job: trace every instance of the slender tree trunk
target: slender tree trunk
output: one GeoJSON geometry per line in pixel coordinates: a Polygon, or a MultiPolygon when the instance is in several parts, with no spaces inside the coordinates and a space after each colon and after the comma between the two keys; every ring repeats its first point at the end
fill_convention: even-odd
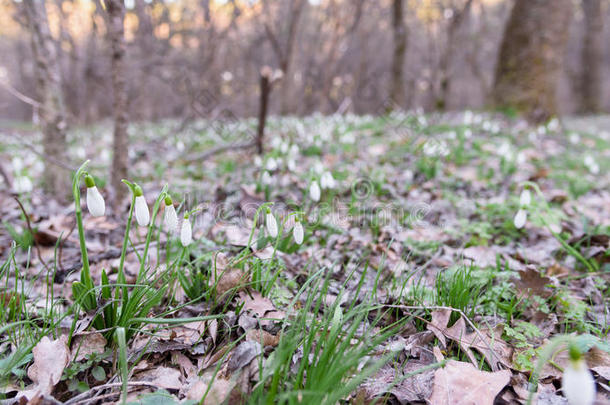
{"type": "Polygon", "coordinates": [[[582,0],[582,7],[584,15],[585,29],[582,52],[582,71],[580,83],[581,93],[581,112],[592,113],[597,113],[602,111],[602,86],[603,82],[602,77],[603,49],[603,25],[602,4],[601,0],[582,0]]]}
{"type": "Polygon", "coordinates": [[[557,114],[556,95],[556,88],[563,60],[563,55],[568,38],[568,28],[572,12],[572,0],[516,0],[506,27],[497,63],[493,95],[496,106],[513,108],[525,114],[530,121],[542,122],[557,114]]]}
{"type": "Polygon", "coordinates": [[[259,155],[263,155],[263,150],[264,132],[266,121],[268,106],[268,102],[271,86],[270,80],[272,75],[271,67],[266,66],[261,69],[260,78],[260,98],[256,144],[257,152],[259,155]]]}
{"type": "Polygon", "coordinates": [[[53,195],[61,201],[70,193],[69,176],[61,167],[52,161],[66,162],[66,129],[65,108],[62,96],[60,69],[56,46],[50,33],[44,0],[30,0],[22,2],[31,34],[32,49],[36,64],[36,70],[37,90],[41,107],[39,111],[43,135],[43,145],[44,153],[49,159],[45,160],[45,169],[43,178],[45,192],[53,195]]]}
{"type": "Polygon", "coordinates": [[[124,35],[124,22],[125,8],[122,0],[106,0],[109,24],[108,35],[111,46],[111,62],[114,105],[114,118],[115,122],[113,144],[113,158],[111,172],[111,181],[114,195],[113,202],[114,206],[118,208],[126,196],[127,189],[120,180],[127,178],[128,158],[128,136],[127,132],[128,118],[128,104],[125,54],[126,50],[124,35]]]}
{"type": "Polygon", "coordinates": [[[400,107],[404,107],[404,92],[403,67],[407,44],[407,32],[403,12],[404,0],[393,0],[392,16],[393,22],[393,52],[391,68],[390,97],[393,105],[400,107]]]}

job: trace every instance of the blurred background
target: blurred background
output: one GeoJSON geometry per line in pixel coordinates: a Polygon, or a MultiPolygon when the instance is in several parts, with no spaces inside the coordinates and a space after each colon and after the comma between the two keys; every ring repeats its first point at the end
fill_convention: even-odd
{"type": "Polygon", "coordinates": [[[482,109],[491,105],[503,40],[522,48],[538,40],[537,53],[552,53],[559,70],[550,83],[556,90],[556,107],[558,113],[584,113],[606,111],[610,106],[610,96],[606,91],[610,67],[608,49],[610,8],[606,0],[187,0],[127,0],[123,2],[96,0],[2,0],[0,8],[0,118],[27,121],[36,119],[36,105],[29,101],[37,100],[36,59],[32,49],[32,24],[28,17],[27,3],[34,3],[38,19],[46,19],[56,55],[68,124],[86,124],[113,116],[111,15],[108,5],[121,2],[127,107],[130,120],[155,120],[217,114],[228,107],[238,117],[256,116],[259,106],[259,71],[265,64],[284,76],[269,103],[270,114],[306,115],[313,113],[377,113],[389,98],[401,109],[447,110],[482,109]],[[554,38],[532,40],[527,30],[545,32],[554,38]],[[517,30],[508,30],[510,15],[519,13],[517,30]]]}

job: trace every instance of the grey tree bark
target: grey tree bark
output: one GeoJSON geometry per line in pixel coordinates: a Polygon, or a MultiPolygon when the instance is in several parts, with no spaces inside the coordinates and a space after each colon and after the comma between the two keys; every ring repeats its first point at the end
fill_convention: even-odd
{"type": "Polygon", "coordinates": [[[505,29],[496,67],[494,88],[492,94],[495,105],[502,108],[513,108],[522,113],[532,122],[543,122],[557,114],[556,95],[557,84],[563,61],[563,56],[568,37],[568,28],[572,13],[572,0],[516,0],[505,29]]]}
{"type": "Polygon", "coordinates": [[[603,49],[603,25],[602,0],[582,0],[582,8],[584,16],[585,29],[581,59],[582,61],[582,69],[580,81],[581,97],[581,112],[592,113],[598,113],[602,111],[602,86],[603,82],[602,77],[603,49]]]}
{"type": "Polygon", "coordinates": [[[403,0],[393,0],[392,9],[393,43],[393,53],[391,67],[390,96],[393,105],[404,107],[404,92],[405,90],[403,76],[403,71],[404,61],[407,45],[407,31],[403,13],[404,5],[403,0]]]}
{"type": "Polygon", "coordinates": [[[36,89],[41,106],[39,112],[43,135],[43,149],[46,157],[43,178],[43,184],[46,192],[53,195],[61,201],[65,200],[70,191],[69,182],[69,174],[53,161],[66,162],[66,126],[65,107],[62,94],[60,68],[56,45],[50,33],[46,9],[44,0],[29,0],[22,3],[31,36],[32,49],[35,60],[36,89]]]}
{"type": "Polygon", "coordinates": [[[125,54],[126,50],[124,35],[124,24],[125,8],[122,0],[105,0],[108,17],[108,37],[111,47],[111,61],[113,96],[114,116],[113,158],[111,172],[111,182],[113,190],[113,204],[117,209],[123,201],[128,190],[120,181],[128,176],[128,149],[129,145],[127,132],[128,118],[128,101],[125,54]]]}

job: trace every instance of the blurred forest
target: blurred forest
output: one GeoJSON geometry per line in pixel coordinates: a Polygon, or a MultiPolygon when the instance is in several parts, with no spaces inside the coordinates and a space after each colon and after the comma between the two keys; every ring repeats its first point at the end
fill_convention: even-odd
{"type": "MultiPolygon", "coordinates": [[[[389,96],[400,108],[432,110],[480,109],[489,105],[504,31],[515,0],[211,0],[126,0],[123,17],[128,114],[131,120],[155,120],[171,117],[215,116],[228,108],[237,116],[256,116],[259,106],[259,71],[265,64],[284,75],[276,95],[270,99],[269,112],[273,114],[307,115],[315,112],[329,114],[337,112],[377,113],[389,96]]],[[[111,51],[112,42],[107,39],[112,18],[105,6],[120,2],[97,0],[49,0],[44,2],[51,36],[56,48],[68,123],[90,123],[113,115],[111,51]]],[[[536,26],[554,18],[552,12],[562,2],[568,9],[560,23],[554,24],[559,34],[565,34],[565,47],[544,50],[563,55],[556,83],[558,112],[567,113],[609,110],[610,96],[602,90],[608,87],[610,60],[604,39],[610,37],[610,6],[603,0],[534,1],[542,8],[542,14],[532,17],[536,26]]],[[[0,119],[30,120],[38,113],[30,101],[37,100],[35,66],[28,26],[26,1],[2,0],[0,8],[0,76],[3,89],[0,93],[0,119]]],[[[506,38],[518,46],[523,44],[514,38],[506,38]]]]}

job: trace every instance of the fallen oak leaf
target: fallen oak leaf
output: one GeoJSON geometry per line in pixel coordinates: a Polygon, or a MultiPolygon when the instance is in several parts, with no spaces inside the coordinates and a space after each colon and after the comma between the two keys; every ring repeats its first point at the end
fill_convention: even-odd
{"type": "Polygon", "coordinates": [[[437,370],[434,375],[434,382],[432,394],[429,400],[430,405],[493,405],[495,399],[498,394],[510,382],[511,372],[507,370],[492,372],[481,371],[469,363],[461,362],[450,360],[445,367],[437,370]]]}
{"type": "Polygon", "coordinates": [[[67,337],[63,334],[59,339],[51,341],[46,335],[41,339],[32,350],[34,362],[29,368],[27,372],[28,377],[33,381],[34,385],[32,388],[24,392],[23,395],[29,398],[39,394],[46,395],[50,395],[55,385],[60,381],[63,371],[68,364],[70,356],[67,344],[67,337]]]}

